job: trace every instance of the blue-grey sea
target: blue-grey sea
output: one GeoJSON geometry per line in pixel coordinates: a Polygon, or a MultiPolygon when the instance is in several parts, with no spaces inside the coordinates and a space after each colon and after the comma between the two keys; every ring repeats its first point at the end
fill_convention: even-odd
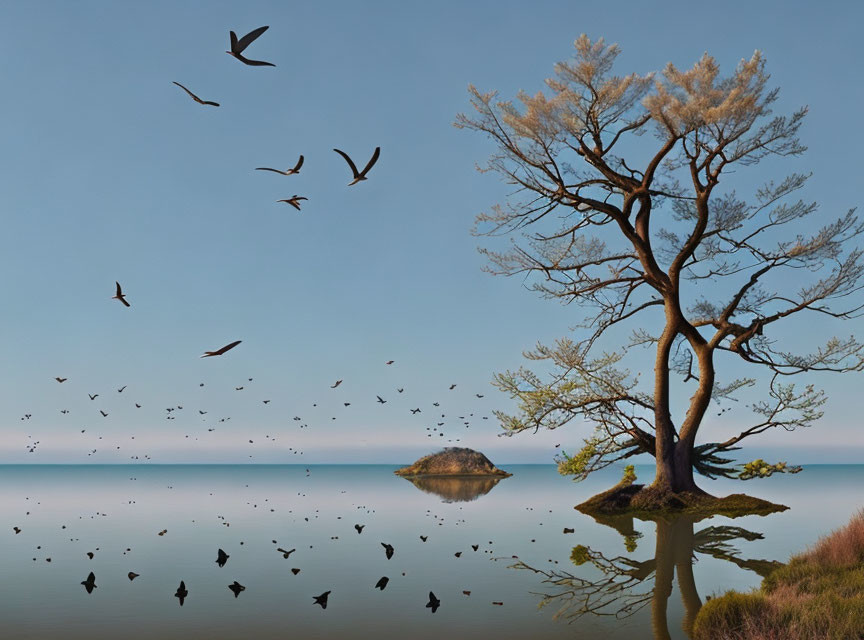
{"type": "MultiPolygon", "coordinates": [[[[553,465],[501,465],[514,475],[499,481],[415,483],[393,475],[394,465],[251,466],[157,465],[108,466],[0,465],[0,568],[0,637],[13,639],[220,638],[401,638],[422,639],[497,638],[686,638],[695,612],[713,594],[756,587],[772,561],[783,561],[847,521],[863,504],[864,465],[808,465],[802,473],[752,481],[702,480],[702,487],[716,495],[744,492],[788,505],[790,510],[772,515],[658,523],[627,519],[601,523],[574,510],[574,505],[617,482],[621,470],[604,471],[579,484],[560,476],[553,465]],[[174,594],[183,579],[189,593],[182,607],[174,594]],[[89,594],[80,583],[93,571],[97,587],[89,594]],[[220,547],[230,556],[223,568],[215,563],[220,547]],[[436,612],[427,606],[430,590],[441,603],[436,612]],[[235,581],[246,587],[236,598],[227,586],[235,581]],[[330,590],[326,610],[312,600],[330,590]],[[382,542],[394,546],[393,558],[387,559],[382,542]],[[384,591],[374,587],[383,576],[390,578],[384,591]]],[[[651,481],[651,467],[636,467],[640,481],[651,481]]]]}

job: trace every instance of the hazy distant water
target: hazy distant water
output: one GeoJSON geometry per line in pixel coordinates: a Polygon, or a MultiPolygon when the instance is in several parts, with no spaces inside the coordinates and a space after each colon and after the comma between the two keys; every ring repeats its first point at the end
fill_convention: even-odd
{"type": "MultiPolygon", "coordinates": [[[[666,605],[658,613],[653,571],[664,574],[654,523],[633,521],[629,546],[620,533],[573,510],[574,505],[617,481],[619,470],[576,484],[558,475],[553,466],[503,465],[514,473],[471,501],[449,502],[392,474],[393,466],[309,466],[285,466],[0,466],[0,568],[0,637],[5,638],[454,638],[603,638],[686,637],[682,629],[685,610],[677,580],[666,605]],[[538,610],[542,595],[563,591],[532,571],[511,568],[514,554],[533,568],[568,572],[592,583],[623,567],[643,580],[618,575],[631,583],[621,599],[611,599],[607,612],[628,601],[644,607],[626,617],[573,616],[579,601],[560,597],[538,610]],[[569,557],[574,546],[586,545],[598,562],[574,566],[569,557]],[[182,609],[173,595],[182,578],[190,593],[182,609]],[[89,596],[79,583],[93,570],[98,588],[89,596]],[[332,590],[326,611],[312,604],[312,596],[332,590]],[[442,602],[435,615],[425,607],[430,589],[442,602]],[[226,586],[235,580],[248,587],[236,600],[226,586]],[[214,563],[220,546],[231,556],[224,569],[214,563]],[[372,588],[382,575],[391,578],[384,592],[372,588]],[[394,558],[386,560],[381,541],[395,546],[394,558]],[[286,561],[275,547],[297,550],[286,561]],[[141,574],[133,583],[127,579],[129,570],[141,574]],[[355,522],[366,526],[359,536],[354,529],[355,522]]],[[[744,491],[793,507],[781,514],[732,520],[718,517],[661,534],[678,546],[678,557],[696,556],[692,581],[682,594],[692,610],[695,600],[730,588],[745,589],[761,582],[750,560],[783,560],[843,523],[862,506],[863,466],[809,466],[801,474],[748,482],[702,482],[715,495],[744,491]],[[742,530],[765,534],[762,540],[740,535],[742,530]],[[728,525],[740,530],[706,529],[728,525]]],[[[650,481],[650,469],[636,468],[641,481],[650,481]]]]}

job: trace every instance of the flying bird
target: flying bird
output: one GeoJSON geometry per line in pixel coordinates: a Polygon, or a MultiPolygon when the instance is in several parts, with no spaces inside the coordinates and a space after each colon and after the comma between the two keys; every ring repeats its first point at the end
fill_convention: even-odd
{"type": "Polygon", "coordinates": [[[363,529],[364,529],[365,525],[355,524],[354,527],[358,534],[361,534],[363,529]]]}
{"type": "Polygon", "coordinates": [[[90,396],[91,401],[96,399],[95,398],[100,394],[92,394],[92,395],[88,393],[89,398],[90,396]]]}
{"type": "Polygon", "coordinates": [[[125,298],[125,294],[123,294],[120,283],[115,281],[116,287],[116,292],[112,299],[116,299],[123,303],[127,307],[131,306],[129,302],[125,298]]]}
{"type": "Polygon", "coordinates": [[[230,556],[221,549],[218,549],[218,554],[216,562],[220,568],[224,566],[230,556]]]}
{"type": "Polygon", "coordinates": [[[318,596],[314,596],[314,604],[318,604],[323,608],[321,609],[326,609],[329,595],[332,592],[328,590],[320,595],[318,596]]]}
{"type": "Polygon", "coordinates": [[[358,173],[357,167],[349,156],[343,151],[334,148],[333,150],[342,156],[348,164],[353,174],[353,181],[347,186],[352,186],[359,182],[367,179],[366,176],[368,172],[377,161],[380,154],[380,147],[376,147],[371,158],[362,171],[358,173]]]}
{"type": "Polygon", "coordinates": [[[220,107],[219,103],[211,101],[206,101],[201,99],[187,88],[178,82],[174,81],[173,83],[182,89],[196,102],[202,105],[208,105],[216,107],[220,107]]]}
{"type": "Polygon", "coordinates": [[[188,591],[185,586],[185,582],[181,580],[180,584],[177,590],[174,595],[178,598],[182,607],[185,599],[188,595],[188,591]]]}
{"type": "Polygon", "coordinates": [[[277,202],[284,202],[294,207],[299,211],[301,210],[300,201],[308,200],[308,198],[299,196],[295,194],[291,198],[278,200],[277,202]]]}
{"type": "Polygon", "coordinates": [[[282,553],[285,559],[289,558],[290,554],[297,550],[293,549],[289,551],[287,551],[282,548],[277,548],[277,551],[282,553]]]}
{"type": "Polygon", "coordinates": [[[247,59],[241,54],[245,49],[269,28],[269,26],[262,26],[250,32],[238,40],[236,33],[230,30],[230,50],[226,52],[245,64],[251,66],[274,66],[276,65],[268,62],[247,59]]]}
{"type": "Polygon", "coordinates": [[[64,382],[69,378],[54,377],[57,382],[62,384],[64,382]]]}
{"type": "Polygon", "coordinates": [[[430,591],[429,594],[429,601],[426,605],[427,608],[431,608],[433,613],[435,613],[439,607],[441,603],[439,599],[435,597],[434,593],[430,591]]]}
{"type": "Polygon", "coordinates": [[[97,588],[97,585],[95,583],[95,574],[91,571],[88,576],[86,580],[79,583],[84,586],[88,594],[92,593],[93,589],[97,588]]]}
{"type": "Polygon", "coordinates": [[[386,577],[381,577],[375,585],[375,588],[378,588],[383,591],[386,587],[389,581],[389,578],[385,576],[386,577]]]}
{"type": "Polygon", "coordinates": [[[102,410],[100,410],[100,412],[103,417],[108,417],[106,416],[110,415],[102,410]]]}
{"type": "Polygon", "coordinates": [[[136,578],[139,577],[139,574],[130,571],[127,575],[128,575],[129,580],[132,581],[136,578]]]}
{"type": "Polygon", "coordinates": [[[118,389],[117,391],[118,393],[122,393],[125,389],[127,385],[124,385],[124,386],[118,389]]]}
{"type": "Polygon", "coordinates": [[[343,381],[342,379],[338,379],[332,386],[331,384],[331,388],[337,388],[343,381]]]}
{"type": "Polygon", "coordinates": [[[239,345],[242,341],[238,340],[227,345],[215,351],[206,351],[200,358],[207,357],[218,356],[222,355],[228,351],[239,345]]]}
{"type": "Polygon", "coordinates": [[[303,164],[304,160],[304,156],[300,154],[297,164],[292,168],[284,171],[276,169],[265,167],[261,167],[255,169],[257,170],[262,170],[277,173],[281,175],[288,176],[298,174],[303,164]]]}
{"type": "Polygon", "coordinates": [[[244,591],[246,587],[242,585],[235,580],[232,585],[228,585],[228,589],[234,593],[235,598],[237,598],[240,592],[244,591]]]}
{"type": "Polygon", "coordinates": [[[382,541],[381,546],[385,548],[385,553],[386,557],[388,560],[392,558],[394,554],[394,547],[387,543],[383,543],[382,541]]]}
{"type": "Polygon", "coordinates": [[[387,401],[382,398],[381,397],[376,395],[377,401],[378,402],[382,404],[386,403],[387,401]]]}
{"type": "Polygon", "coordinates": [[[396,361],[392,360],[390,360],[384,363],[387,365],[391,365],[396,361]]]}

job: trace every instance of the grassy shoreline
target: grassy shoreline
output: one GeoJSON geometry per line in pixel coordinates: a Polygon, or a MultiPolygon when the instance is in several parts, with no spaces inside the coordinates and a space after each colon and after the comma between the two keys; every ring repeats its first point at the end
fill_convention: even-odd
{"type": "Polygon", "coordinates": [[[844,640],[864,637],[864,509],[855,514],[847,525],[822,538],[812,547],[790,559],[789,563],[774,571],[765,578],[760,588],[748,593],[732,591],[706,602],[697,615],[694,626],[694,640],[739,640],[819,639],[844,640]]]}

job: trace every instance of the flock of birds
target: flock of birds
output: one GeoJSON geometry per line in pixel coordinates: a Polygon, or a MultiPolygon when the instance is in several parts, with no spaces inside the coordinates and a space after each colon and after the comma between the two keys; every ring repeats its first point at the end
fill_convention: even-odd
{"type": "MultiPolygon", "coordinates": [[[[230,31],[230,49],[227,53],[246,65],[253,66],[266,66],[275,67],[275,64],[268,62],[248,59],[242,55],[246,48],[266,31],[270,27],[262,26],[252,31],[238,39],[234,31],[230,31]]],[[[370,159],[365,166],[362,171],[358,171],[357,166],[348,154],[338,148],[332,150],[342,156],[347,163],[353,175],[352,181],[347,186],[352,186],[367,179],[367,174],[376,163],[380,155],[380,147],[376,147],[370,159]]],[[[276,169],[267,167],[259,167],[255,170],[272,172],[285,176],[297,175],[304,163],[304,156],[300,155],[298,161],[293,168],[285,170],[276,169]]],[[[181,83],[174,81],[173,83],[185,92],[193,100],[198,104],[215,107],[219,107],[220,103],[202,99],[181,83]]],[[[277,200],[293,207],[299,211],[301,207],[300,202],[309,199],[295,194],[289,198],[277,200]]]]}
{"type": "MultiPolygon", "coordinates": [[[[245,65],[275,67],[274,63],[250,59],[244,56],[245,50],[269,28],[264,26],[250,32],[240,39],[232,30],[230,36],[230,49],[226,52],[245,65]]],[[[347,186],[353,186],[368,179],[369,172],[376,164],[380,156],[380,147],[376,147],[371,157],[361,171],[347,153],[337,148],[332,149],[345,160],[353,177],[347,186]]],[[[255,170],[290,176],[299,174],[304,164],[304,156],[300,155],[293,167],[284,170],[268,167],[256,167],[255,170]]],[[[205,351],[200,358],[220,357],[239,346],[243,341],[236,340],[216,349],[205,351]]],[[[218,102],[202,99],[184,85],[175,80],[174,84],[187,94],[193,101],[203,106],[220,107],[218,102]]],[[[440,402],[436,401],[429,408],[418,406],[410,408],[411,415],[419,415],[426,408],[429,413],[440,413],[440,420],[448,416],[440,411],[440,402]]],[[[112,298],[128,308],[132,306],[119,282],[115,282],[115,291],[112,298]]],[[[97,587],[95,572],[91,571],[81,583],[88,594],[92,594],[97,587]]],[[[445,437],[443,421],[437,421],[436,426],[426,426],[427,437],[445,437]]],[[[190,592],[182,579],[174,595],[182,607],[190,592]]],[[[434,614],[441,607],[441,600],[430,590],[426,607],[434,614]]],[[[331,589],[312,597],[313,603],[326,610],[331,589]]],[[[295,194],[289,198],[278,200],[299,210],[306,197],[295,194]]],[[[230,555],[219,547],[215,563],[221,568],[227,565],[230,555]]],[[[247,588],[235,580],[226,586],[236,598],[247,588]]],[[[183,410],[183,405],[174,405],[165,409],[167,420],[175,420],[175,412],[183,410]]],[[[393,545],[381,541],[386,560],[392,559],[395,552],[393,545]]],[[[470,427],[474,412],[466,412],[458,417],[466,429],[470,427]]],[[[390,581],[389,576],[382,576],[373,587],[382,591],[386,589],[390,581]]],[[[31,453],[35,453],[40,441],[28,435],[30,441],[26,448],[31,453]]],[[[287,560],[295,550],[278,547],[277,551],[287,560]]],[[[374,402],[380,405],[388,404],[388,399],[376,393],[374,402]]],[[[344,381],[340,377],[330,386],[331,390],[339,388],[344,381]]],[[[198,408],[198,414],[204,422],[209,411],[198,408]]],[[[140,575],[131,571],[127,574],[129,581],[134,581],[140,575]]],[[[68,382],[68,377],[56,376],[58,385],[68,382]]],[[[358,535],[362,534],[365,525],[353,525],[358,535]]],[[[91,402],[96,400],[101,394],[87,392],[91,402]]],[[[104,418],[109,418],[109,412],[100,407],[99,414],[104,418]]],[[[31,420],[33,413],[27,412],[20,420],[31,420]]],[[[405,386],[398,386],[395,391],[401,396],[405,390],[405,386]]],[[[233,387],[236,392],[244,391],[246,384],[233,387]]],[[[128,386],[124,385],[116,389],[117,393],[123,393],[128,386]]],[[[303,423],[302,417],[294,415],[293,421],[303,423]]],[[[448,386],[449,391],[456,390],[457,384],[453,383],[448,386]]],[[[261,399],[262,404],[269,406],[271,399],[261,399]]],[[[13,528],[16,536],[23,530],[17,526],[13,528]]],[[[143,405],[139,402],[134,402],[135,409],[141,409],[143,405]]],[[[60,412],[68,416],[70,410],[64,407],[60,412]]],[[[395,360],[386,360],[385,365],[394,365],[395,360]]],[[[92,449],[87,456],[95,455],[98,449],[92,449]]],[[[290,570],[296,575],[301,571],[295,567],[290,570]]],[[[229,416],[220,418],[220,422],[231,420],[229,416]]],[[[470,596],[471,590],[463,590],[463,595],[470,596]]],[[[476,399],[483,399],[483,394],[475,393],[476,399]]],[[[446,442],[461,442],[460,438],[451,439],[446,442]]],[[[425,543],[429,537],[424,535],[419,538],[425,543]]],[[[347,408],[352,402],[344,401],[342,405],[347,408]]],[[[94,552],[88,552],[89,559],[93,560],[94,552]]],[[[295,455],[303,452],[289,448],[295,455]]],[[[131,459],[140,460],[139,455],[132,455],[131,459]]],[[[480,545],[471,545],[476,553],[480,545]]],[[[454,553],[457,558],[461,557],[462,551],[454,553]]],[[[494,605],[503,605],[501,601],[493,601],[494,605]]],[[[144,460],[150,460],[151,456],[144,454],[144,460]]],[[[158,535],[163,536],[167,530],[161,530],[158,535]]],[[[215,427],[208,427],[208,432],[215,431],[215,427]]],[[[482,420],[488,420],[489,416],[483,415],[482,420]]],[[[254,378],[248,378],[248,382],[252,382],[254,378]]],[[[308,426],[305,422],[300,428],[308,426]]],[[[86,429],[81,429],[81,433],[85,433],[86,429]]]]}

